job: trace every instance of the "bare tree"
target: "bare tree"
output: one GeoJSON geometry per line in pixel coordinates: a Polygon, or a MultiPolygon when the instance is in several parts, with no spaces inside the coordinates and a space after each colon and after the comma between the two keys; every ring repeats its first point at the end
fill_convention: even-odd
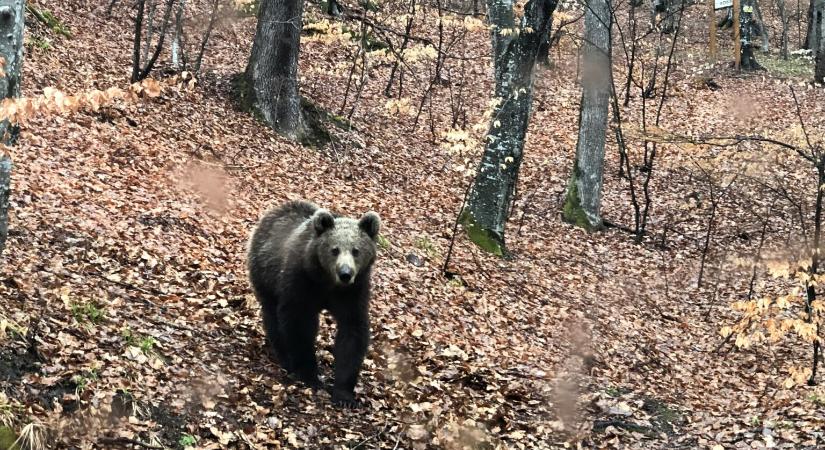
{"type": "Polygon", "coordinates": [[[174,69],[178,69],[186,65],[181,61],[183,58],[182,51],[183,43],[183,24],[184,14],[186,7],[186,0],[179,0],[175,16],[175,29],[171,49],[171,53],[172,65],[174,69]]]}
{"type": "Polygon", "coordinates": [[[755,58],[753,49],[756,45],[754,39],[759,32],[759,27],[757,22],[754,17],[754,8],[755,0],[740,0],[739,25],[741,41],[740,54],[741,68],[745,70],[755,70],[763,68],[758,63],[755,58]]]}
{"type": "Polygon", "coordinates": [[[790,15],[787,10],[787,7],[784,0],[773,0],[781,23],[780,46],[780,51],[781,57],[785,60],[789,60],[789,37],[790,15]]]}
{"type": "Polygon", "coordinates": [[[582,92],[579,117],[579,129],[575,160],[568,186],[562,215],[565,220],[588,230],[594,230],[602,227],[600,208],[608,108],[611,90],[611,32],[612,18],[610,0],[588,0],[585,9],[585,41],[583,48],[582,92]]]}
{"type": "Polygon", "coordinates": [[[825,21],[821,20],[822,17],[825,12],[825,1],[816,3],[814,16],[820,18],[820,19],[816,25],[815,31],[812,35],[816,37],[816,41],[810,43],[814,46],[810,48],[814,51],[816,59],[814,78],[816,82],[825,84],[825,21]]]}
{"type": "MultiPolygon", "coordinates": [[[[199,39],[193,39],[195,48],[191,48],[187,45],[190,40],[191,26],[185,27],[187,21],[186,14],[186,10],[187,0],[178,0],[175,12],[175,23],[171,48],[171,64],[173,69],[177,71],[192,71],[196,77],[200,72],[206,48],[220,14],[221,0],[210,0],[210,8],[209,19],[205,29],[199,39]],[[194,52],[194,59],[191,58],[190,52],[194,52]]],[[[195,22],[200,24],[201,20],[195,20],[195,22]]]]}
{"type": "Polygon", "coordinates": [[[258,113],[264,121],[281,134],[292,139],[300,139],[305,131],[298,86],[298,63],[300,36],[302,25],[303,0],[260,0],[257,28],[249,61],[240,88],[240,94],[244,105],[258,113]]]}
{"type": "MultiPolygon", "coordinates": [[[[4,98],[19,97],[23,56],[23,40],[25,0],[0,0],[0,31],[6,38],[0,41],[0,56],[5,62],[3,69],[4,74],[0,79],[0,95],[4,98]]],[[[8,214],[10,203],[10,197],[12,162],[5,148],[0,148],[0,256],[2,256],[8,232],[8,214]]],[[[5,120],[0,125],[0,138],[4,147],[15,144],[18,134],[18,127],[5,120]]]]}
{"type": "Polygon", "coordinates": [[[220,0],[212,0],[212,7],[209,20],[206,31],[202,37],[193,68],[193,72],[197,75],[200,71],[205,51],[218,17],[220,2],[220,0]]]}
{"type": "Polygon", "coordinates": [[[815,50],[820,40],[821,32],[821,25],[823,21],[823,8],[825,5],[825,0],[810,0],[809,4],[808,13],[807,29],[804,47],[806,49],[815,50]]]}
{"type": "Polygon", "coordinates": [[[757,20],[757,26],[756,28],[761,39],[761,51],[765,53],[769,53],[769,36],[768,32],[759,4],[759,0],[753,0],[753,7],[757,20]]]}
{"type": "Polygon", "coordinates": [[[504,240],[504,230],[512,201],[522,157],[532,101],[532,80],[540,43],[549,30],[552,15],[558,0],[529,0],[524,7],[524,14],[517,25],[512,0],[488,0],[488,10],[492,40],[496,104],[491,120],[484,152],[470,193],[466,208],[461,214],[461,220],[471,240],[487,251],[501,255],[505,251],[504,240]]]}
{"type": "Polygon", "coordinates": [[[133,82],[139,81],[146,78],[151,72],[163,47],[168,26],[170,21],[174,0],[166,0],[163,20],[160,28],[158,31],[159,36],[154,50],[149,57],[149,49],[154,31],[153,26],[155,10],[154,5],[154,1],[150,0],[148,23],[146,34],[146,40],[142,57],[141,47],[142,39],[144,33],[143,28],[147,6],[147,0],[138,0],[136,4],[137,11],[135,21],[135,28],[133,54],[133,64],[131,80],[133,82]]]}

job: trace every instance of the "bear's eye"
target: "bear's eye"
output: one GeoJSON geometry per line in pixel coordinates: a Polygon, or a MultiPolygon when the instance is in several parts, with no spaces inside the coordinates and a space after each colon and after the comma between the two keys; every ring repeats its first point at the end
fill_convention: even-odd
{"type": "Polygon", "coordinates": [[[351,252],[351,253],[353,257],[357,257],[358,256],[360,252],[359,249],[355,248],[353,248],[351,252]]]}
{"type": "Polygon", "coordinates": [[[331,252],[333,256],[338,256],[340,253],[340,249],[336,247],[337,248],[333,248],[331,252]]]}

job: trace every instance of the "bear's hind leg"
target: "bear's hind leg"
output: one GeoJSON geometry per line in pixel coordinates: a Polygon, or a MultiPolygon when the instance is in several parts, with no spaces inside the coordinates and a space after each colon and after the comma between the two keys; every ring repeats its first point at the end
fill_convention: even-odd
{"type": "Polygon", "coordinates": [[[355,399],[354,390],[369,343],[369,325],[366,310],[337,315],[338,329],[335,339],[334,351],[335,377],[332,398],[334,404],[347,408],[354,408],[359,406],[359,402],[355,399]]]}
{"type": "Polygon", "coordinates": [[[313,388],[319,388],[321,383],[318,377],[318,369],[315,351],[315,342],[319,326],[318,313],[302,311],[292,311],[283,307],[279,312],[279,339],[282,344],[283,350],[292,365],[287,370],[298,378],[302,382],[313,388]]]}
{"type": "Polygon", "coordinates": [[[288,372],[292,372],[292,363],[289,359],[289,355],[284,350],[283,340],[279,337],[277,311],[275,299],[270,299],[262,304],[262,316],[267,339],[269,341],[270,347],[279,365],[288,372]]]}

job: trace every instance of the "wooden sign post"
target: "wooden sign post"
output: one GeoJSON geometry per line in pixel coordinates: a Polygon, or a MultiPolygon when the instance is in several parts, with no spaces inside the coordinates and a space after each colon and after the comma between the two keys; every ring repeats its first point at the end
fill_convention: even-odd
{"type": "Polygon", "coordinates": [[[736,56],[736,68],[739,69],[740,61],[740,49],[741,45],[740,38],[739,15],[739,4],[740,0],[708,0],[710,9],[709,26],[709,50],[711,63],[715,63],[717,58],[717,26],[716,22],[715,11],[733,7],[734,37],[734,44],[736,56]]]}
{"type": "Polygon", "coordinates": [[[733,13],[734,41],[735,63],[735,68],[737,71],[740,69],[741,59],[741,47],[740,24],[740,0],[733,0],[733,13]]]}
{"type": "Polygon", "coordinates": [[[709,40],[709,59],[711,63],[715,63],[717,59],[717,49],[716,22],[715,11],[716,9],[715,4],[716,0],[708,0],[710,9],[709,12],[709,33],[710,31],[709,40]]]}

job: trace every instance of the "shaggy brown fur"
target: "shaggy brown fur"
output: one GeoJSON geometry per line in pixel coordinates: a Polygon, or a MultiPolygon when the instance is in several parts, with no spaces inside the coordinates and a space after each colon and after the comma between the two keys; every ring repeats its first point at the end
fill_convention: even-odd
{"type": "Polygon", "coordinates": [[[315,349],[320,312],[327,309],[336,321],[338,330],[334,341],[335,379],[332,391],[333,403],[347,407],[357,406],[354,389],[369,343],[369,316],[370,276],[376,253],[376,240],[380,226],[380,218],[375,212],[368,212],[358,220],[337,216],[308,202],[294,201],[266,212],[250,239],[247,262],[250,281],[260,304],[267,337],[281,365],[285,370],[313,388],[320,387],[315,349]]]}

